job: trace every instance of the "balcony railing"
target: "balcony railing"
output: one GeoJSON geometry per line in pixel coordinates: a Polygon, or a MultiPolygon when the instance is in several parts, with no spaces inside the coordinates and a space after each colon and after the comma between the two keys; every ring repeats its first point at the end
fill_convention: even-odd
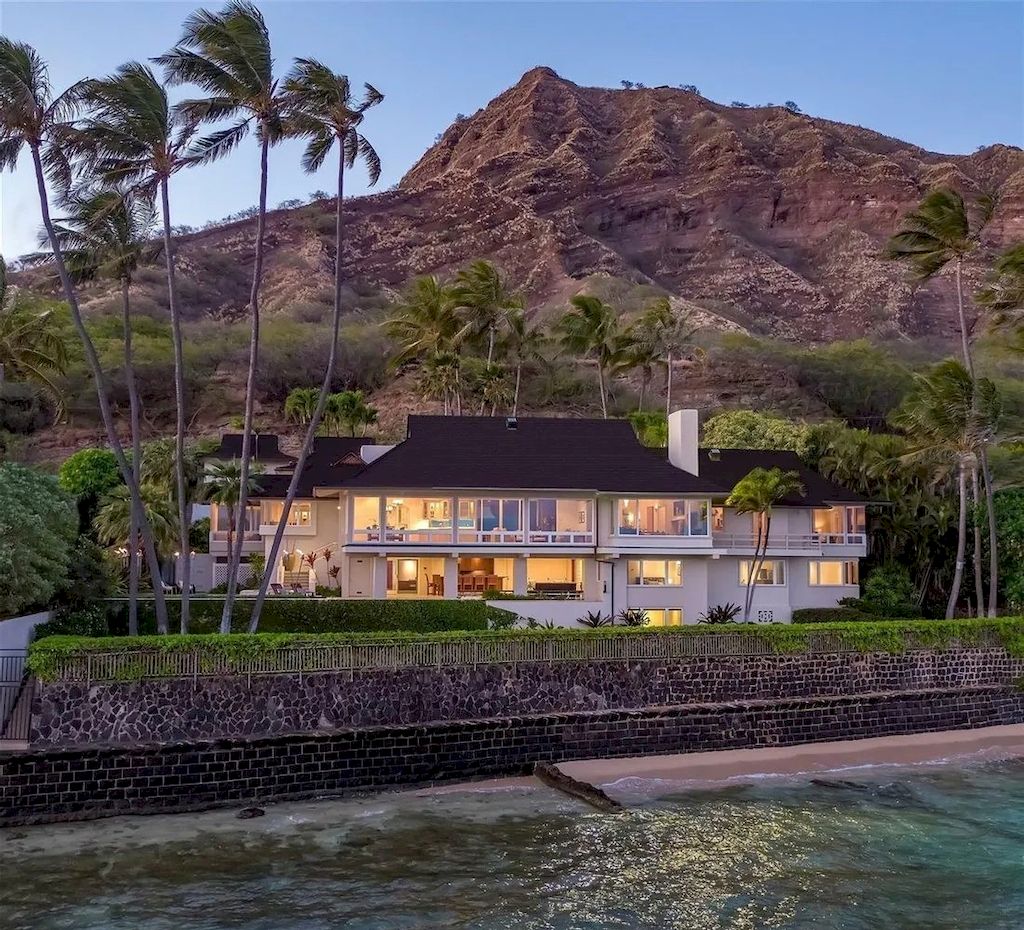
{"type": "MultiPolygon", "coordinates": [[[[864,546],[867,540],[864,533],[829,533],[821,534],[813,533],[811,534],[770,534],[768,544],[768,550],[823,550],[829,547],[848,546],[864,546]]],[[[754,549],[758,541],[755,534],[731,534],[715,533],[713,539],[714,545],[727,548],[744,549],[754,549]]]]}
{"type": "Polygon", "coordinates": [[[480,531],[459,529],[454,540],[451,529],[408,530],[388,528],[383,532],[377,528],[353,530],[351,536],[353,543],[436,544],[447,545],[453,543],[479,545],[592,545],[594,541],[594,532],[582,532],[512,531],[502,530],[480,531]]]}

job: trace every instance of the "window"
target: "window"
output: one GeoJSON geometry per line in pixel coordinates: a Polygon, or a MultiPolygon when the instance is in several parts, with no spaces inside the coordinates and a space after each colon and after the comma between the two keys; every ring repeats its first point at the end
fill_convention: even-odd
{"type": "MultiPolygon", "coordinates": [[[[754,585],[775,586],[785,585],[785,563],[780,560],[766,560],[759,566],[754,585]]],[[[754,564],[752,560],[740,560],[739,565],[739,580],[741,585],[747,585],[751,570],[754,564]]]]}
{"type": "Polygon", "coordinates": [[[381,501],[379,497],[357,497],[353,498],[352,538],[357,541],[375,541],[380,539],[380,505],[381,501]]]}
{"type": "Polygon", "coordinates": [[[308,502],[298,502],[293,504],[289,514],[287,524],[293,527],[311,527],[312,523],[312,505],[308,502]]]}
{"type": "Polygon", "coordinates": [[[809,566],[809,586],[828,586],[855,585],[859,583],[859,563],[855,560],[839,560],[835,561],[810,561],[809,566]]]}
{"type": "Polygon", "coordinates": [[[621,499],[618,504],[618,535],[641,536],[708,536],[710,503],[705,500],[663,499],[621,499]]]}
{"type": "Polygon", "coordinates": [[[528,508],[530,541],[579,542],[587,542],[592,531],[592,512],[591,501],[583,499],[542,498],[544,499],[530,499],[528,508]],[[557,537],[544,535],[557,533],[557,537]]]}
{"type": "Polygon", "coordinates": [[[679,586],[683,584],[682,567],[682,560],[628,560],[628,584],[644,586],[679,586]]]}
{"type": "Polygon", "coordinates": [[[459,499],[459,532],[465,531],[466,541],[474,541],[478,534],[518,534],[521,530],[522,501],[517,499],[486,498],[488,499],[459,499]]]}
{"type": "Polygon", "coordinates": [[[679,626],[683,625],[683,609],[644,609],[644,610],[647,616],[649,627],[658,627],[679,626]]]}
{"type": "Polygon", "coordinates": [[[826,509],[814,509],[812,513],[812,522],[813,532],[820,535],[837,534],[844,532],[843,523],[843,511],[838,508],[828,508],[826,509]]]}

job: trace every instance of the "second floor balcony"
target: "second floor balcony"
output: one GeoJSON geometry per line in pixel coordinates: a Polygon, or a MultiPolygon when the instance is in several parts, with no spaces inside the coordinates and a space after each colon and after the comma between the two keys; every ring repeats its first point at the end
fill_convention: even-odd
{"type": "MultiPolygon", "coordinates": [[[[814,532],[806,534],[770,533],[768,541],[768,551],[807,552],[825,552],[841,547],[858,547],[862,548],[866,546],[866,534],[862,532],[856,533],[839,532],[833,533],[821,533],[814,532]]],[[[738,533],[716,532],[713,535],[713,544],[717,548],[750,552],[761,542],[754,533],[738,533]]]]}

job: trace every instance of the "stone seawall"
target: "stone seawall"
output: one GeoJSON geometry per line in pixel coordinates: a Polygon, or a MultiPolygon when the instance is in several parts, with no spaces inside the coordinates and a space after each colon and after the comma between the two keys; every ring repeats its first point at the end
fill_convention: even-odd
{"type": "Polygon", "coordinates": [[[1010,656],[1002,647],[905,652],[693,657],[674,659],[544,662],[440,668],[431,667],[357,670],[353,672],[156,680],[92,684],[65,682],[38,685],[34,703],[32,745],[131,744],[321,732],[349,727],[375,727],[543,714],[617,710],[702,703],[844,696],[885,692],[998,686],[1009,687],[1024,675],[1024,660],[1010,656]]]}
{"type": "Polygon", "coordinates": [[[1024,722],[1024,695],[1011,688],[991,686],[823,697],[701,704],[630,711],[610,710],[483,719],[425,725],[347,728],[325,733],[128,747],[58,748],[0,757],[0,826],[83,819],[127,813],[169,812],[361,791],[501,775],[524,774],[533,762],[769,746],[969,728],[1024,722]]]}

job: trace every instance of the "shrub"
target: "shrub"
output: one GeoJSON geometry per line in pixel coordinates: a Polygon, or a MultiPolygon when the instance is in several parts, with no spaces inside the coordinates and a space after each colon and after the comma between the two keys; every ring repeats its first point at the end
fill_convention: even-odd
{"type": "Polygon", "coordinates": [[[88,497],[97,499],[123,482],[114,453],[106,449],[96,448],[85,448],[71,455],[62,464],[58,473],[58,479],[61,487],[69,494],[77,498],[88,497]]]}
{"type": "Polygon", "coordinates": [[[741,606],[728,602],[726,604],[709,607],[707,611],[698,616],[698,624],[715,625],[732,623],[742,610],[741,606]]]}
{"type": "Polygon", "coordinates": [[[32,384],[21,382],[0,382],[0,431],[23,435],[30,434],[44,427],[52,419],[52,412],[45,396],[39,388],[32,384]]]}
{"type": "Polygon", "coordinates": [[[837,606],[824,608],[807,608],[795,609],[792,613],[792,622],[797,624],[804,623],[836,623],[870,621],[878,621],[878,617],[864,612],[852,606],[837,606]]]}
{"type": "MultiPolygon", "coordinates": [[[[267,598],[262,611],[259,630],[268,633],[320,633],[405,631],[425,633],[452,630],[480,631],[501,623],[507,618],[514,622],[514,615],[478,600],[350,600],[338,598],[301,598],[280,596],[267,598]]],[[[191,631],[195,633],[215,633],[219,628],[223,598],[191,598],[191,631]]],[[[235,632],[246,632],[254,600],[241,598],[236,601],[232,627],[235,632]]],[[[127,601],[112,601],[111,631],[120,634],[127,633],[127,601]]],[[[151,602],[143,601],[139,608],[140,630],[155,631],[155,616],[151,602]]],[[[168,609],[171,627],[176,625],[181,603],[175,599],[168,599],[168,609]]]]}
{"type": "Polygon", "coordinates": [[[104,606],[95,605],[82,609],[60,611],[51,621],[35,626],[34,639],[38,640],[50,636],[63,635],[93,638],[110,636],[110,631],[107,611],[104,606]]]}
{"type": "Polygon", "coordinates": [[[880,565],[870,573],[865,581],[863,595],[860,601],[860,608],[879,615],[894,617],[913,616],[919,613],[916,603],[916,593],[908,570],[899,564],[880,565]]]}
{"type": "Polygon", "coordinates": [[[67,577],[78,527],[78,515],[71,499],[58,485],[56,479],[18,465],[9,463],[0,466],[0,616],[13,616],[32,608],[46,608],[67,577]]]}
{"type": "Polygon", "coordinates": [[[620,625],[628,627],[642,627],[649,624],[649,617],[647,611],[642,608],[629,608],[621,611],[615,618],[620,625]]]}
{"type": "Polygon", "coordinates": [[[593,628],[604,627],[613,625],[613,618],[609,615],[603,614],[599,611],[588,611],[586,614],[576,619],[576,623],[586,627],[593,628]]]}
{"type": "Polygon", "coordinates": [[[738,410],[722,413],[710,418],[704,425],[702,446],[722,448],[744,448],[749,449],[803,451],[807,440],[807,426],[784,418],[753,411],[738,410]]]}

